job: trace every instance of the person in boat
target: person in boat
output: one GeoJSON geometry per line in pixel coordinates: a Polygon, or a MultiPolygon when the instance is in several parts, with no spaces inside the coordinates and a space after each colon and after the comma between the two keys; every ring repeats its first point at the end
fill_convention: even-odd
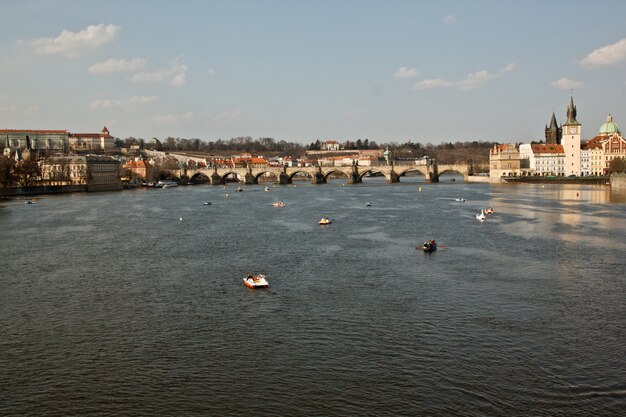
{"type": "Polygon", "coordinates": [[[250,280],[254,281],[254,276],[250,273],[248,273],[246,278],[249,282],[250,280]]]}

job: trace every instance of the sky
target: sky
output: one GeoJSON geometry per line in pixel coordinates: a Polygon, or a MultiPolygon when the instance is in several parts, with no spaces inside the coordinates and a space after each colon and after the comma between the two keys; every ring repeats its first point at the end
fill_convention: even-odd
{"type": "Polygon", "coordinates": [[[94,133],[106,126],[115,138],[198,138],[207,141],[243,136],[264,137],[307,144],[314,141],[370,139],[379,143],[408,141],[434,144],[462,141],[526,142],[544,139],[544,130],[554,110],[558,124],[565,122],[567,103],[573,94],[584,139],[591,139],[610,113],[618,124],[626,127],[626,2],[619,0],[486,1],[352,0],[214,0],[142,1],[0,0],[0,129],[64,129],[78,133],[94,133]]]}

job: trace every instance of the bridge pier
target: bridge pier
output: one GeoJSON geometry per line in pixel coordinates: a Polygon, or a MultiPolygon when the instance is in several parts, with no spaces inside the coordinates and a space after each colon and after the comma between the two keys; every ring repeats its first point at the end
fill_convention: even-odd
{"type": "Polygon", "coordinates": [[[362,183],[362,178],[360,174],[359,173],[358,168],[356,165],[352,165],[352,171],[349,178],[348,183],[351,184],[355,184],[362,183]]]}
{"type": "Polygon", "coordinates": [[[323,184],[327,183],[326,177],[325,176],[322,172],[322,170],[320,166],[318,166],[316,171],[313,176],[313,180],[312,183],[315,184],[323,184]]]}
{"type": "Polygon", "coordinates": [[[245,174],[243,183],[246,185],[249,185],[258,184],[258,180],[250,171],[245,174]]]}
{"type": "Polygon", "coordinates": [[[292,178],[284,171],[278,175],[278,183],[282,185],[285,185],[292,184],[292,178]]]}
{"type": "Polygon", "coordinates": [[[214,167],[214,171],[213,172],[209,177],[209,181],[211,185],[220,185],[222,182],[222,176],[220,176],[217,172],[217,167],[214,167]]]}
{"type": "Polygon", "coordinates": [[[388,176],[386,176],[387,182],[388,183],[396,183],[400,182],[400,178],[398,174],[392,169],[389,172],[388,176]]]}

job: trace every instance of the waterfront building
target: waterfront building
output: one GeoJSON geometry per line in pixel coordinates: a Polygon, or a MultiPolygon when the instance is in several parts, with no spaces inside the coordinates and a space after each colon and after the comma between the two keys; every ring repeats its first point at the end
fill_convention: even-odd
{"type": "Polygon", "coordinates": [[[581,148],[581,176],[589,176],[591,171],[590,162],[590,149],[585,146],[586,145],[582,145],[581,148]]]}
{"type": "Polygon", "coordinates": [[[562,136],[562,128],[558,126],[556,119],[554,111],[551,118],[550,125],[545,127],[545,144],[561,144],[562,136]]]}
{"type": "Polygon", "coordinates": [[[97,191],[120,190],[122,186],[120,179],[120,163],[115,159],[108,157],[92,155],[82,156],[74,155],[72,156],[58,156],[48,157],[43,160],[41,164],[42,180],[42,185],[59,186],[85,186],[87,191],[97,191]]]}
{"type": "Polygon", "coordinates": [[[626,158],[626,139],[622,137],[619,127],[610,114],[609,114],[605,123],[601,125],[596,136],[585,143],[582,147],[581,154],[585,152],[589,154],[589,175],[607,175],[611,161],[616,158],[626,158]]]}
{"type": "Polygon", "coordinates": [[[493,179],[500,179],[501,177],[516,176],[520,174],[521,160],[519,151],[514,144],[502,144],[500,145],[495,145],[490,151],[490,155],[489,159],[490,163],[490,177],[493,179]]]}
{"type": "Polygon", "coordinates": [[[130,178],[135,179],[141,179],[149,181],[157,179],[157,171],[155,167],[147,160],[141,158],[137,158],[128,162],[122,166],[129,174],[130,178]]]}
{"type": "Polygon", "coordinates": [[[581,129],[582,125],[576,120],[577,110],[572,97],[570,97],[570,102],[567,109],[567,120],[563,125],[563,134],[561,142],[565,153],[564,168],[564,176],[573,176],[581,176],[581,129]]]}
{"type": "Polygon", "coordinates": [[[528,161],[528,170],[527,174],[541,176],[564,176],[565,156],[563,146],[556,144],[521,144],[519,148],[520,158],[528,161]]]}

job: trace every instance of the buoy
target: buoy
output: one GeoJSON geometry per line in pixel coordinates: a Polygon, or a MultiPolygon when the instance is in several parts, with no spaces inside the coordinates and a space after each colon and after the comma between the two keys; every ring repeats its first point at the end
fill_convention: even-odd
{"type": "Polygon", "coordinates": [[[419,187],[418,190],[420,193],[422,191],[422,187],[419,187]]]}
{"type": "Polygon", "coordinates": [[[184,219],[181,217],[178,219],[181,221],[184,219]]]}

